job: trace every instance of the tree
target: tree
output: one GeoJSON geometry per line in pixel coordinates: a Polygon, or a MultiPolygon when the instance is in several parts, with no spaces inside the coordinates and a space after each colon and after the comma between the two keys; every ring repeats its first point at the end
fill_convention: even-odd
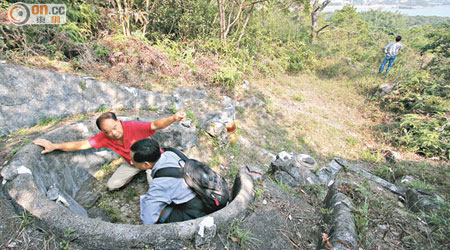
{"type": "Polygon", "coordinates": [[[238,48],[243,35],[244,37],[245,30],[248,24],[256,4],[267,1],[267,0],[252,1],[246,0],[217,0],[219,14],[220,34],[220,38],[222,42],[226,43],[231,33],[234,31],[235,37],[239,37],[237,39],[238,48]]]}
{"type": "Polygon", "coordinates": [[[318,25],[318,19],[320,14],[324,9],[331,1],[332,0],[326,0],[319,4],[319,0],[314,0],[312,8],[311,17],[311,23],[312,21],[311,30],[311,35],[310,42],[313,43],[318,34],[324,29],[330,25],[326,25],[319,29],[317,29],[318,25]]]}

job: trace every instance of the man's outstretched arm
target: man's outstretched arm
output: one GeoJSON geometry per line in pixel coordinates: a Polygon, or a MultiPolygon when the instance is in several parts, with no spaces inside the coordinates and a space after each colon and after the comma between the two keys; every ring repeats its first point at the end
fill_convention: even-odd
{"type": "Polygon", "coordinates": [[[59,144],[53,143],[45,139],[37,139],[33,141],[33,143],[44,148],[44,150],[40,153],[43,154],[48,153],[53,151],[56,150],[69,151],[73,151],[84,150],[92,148],[91,144],[86,140],[81,141],[77,141],[62,143],[59,144]]]}
{"type": "Polygon", "coordinates": [[[176,122],[183,120],[186,115],[185,112],[187,106],[185,106],[179,111],[173,115],[169,117],[156,120],[151,123],[151,129],[154,130],[163,129],[167,127],[173,123],[176,122]]]}

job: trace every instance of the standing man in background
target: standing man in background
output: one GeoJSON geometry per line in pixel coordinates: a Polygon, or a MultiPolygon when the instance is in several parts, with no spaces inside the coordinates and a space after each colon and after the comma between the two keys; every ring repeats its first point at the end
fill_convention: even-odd
{"type": "Polygon", "coordinates": [[[378,74],[381,74],[383,71],[386,63],[389,62],[388,67],[386,70],[386,74],[388,73],[393,65],[397,55],[399,51],[403,46],[400,42],[402,38],[401,36],[397,36],[395,40],[395,42],[392,42],[387,45],[384,50],[386,56],[381,65],[379,69],[378,74]]]}

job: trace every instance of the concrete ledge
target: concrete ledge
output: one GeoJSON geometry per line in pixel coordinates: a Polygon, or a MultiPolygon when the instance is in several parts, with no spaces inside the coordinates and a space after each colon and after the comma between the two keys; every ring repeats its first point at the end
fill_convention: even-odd
{"type": "MultiPolygon", "coordinates": [[[[193,239],[198,231],[198,224],[201,222],[202,218],[183,222],[151,225],[138,225],[116,224],[88,218],[76,215],[48,200],[36,186],[30,174],[20,174],[13,180],[6,184],[6,189],[13,200],[22,207],[39,219],[42,226],[61,237],[70,229],[76,231],[69,236],[76,243],[90,249],[109,249],[142,248],[146,246],[162,249],[161,247],[170,245],[170,248],[177,248],[175,245],[183,246],[185,241],[193,239]]],[[[209,215],[213,217],[219,231],[223,229],[236,218],[242,218],[245,214],[246,210],[253,199],[253,182],[250,176],[242,168],[236,178],[235,183],[240,183],[239,191],[233,201],[226,207],[209,215]]]]}
{"type": "MultiPolygon", "coordinates": [[[[323,214],[324,222],[328,224],[330,228],[330,232],[325,232],[330,238],[330,242],[334,249],[338,250],[357,249],[358,245],[355,221],[353,215],[353,205],[350,199],[344,194],[339,192],[338,189],[339,183],[336,181],[329,189],[326,197],[324,201],[324,208],[331,212],[330,214],[323,214]]],[[[318,249],[329,249],[323,245],[324,242],[320,238],[318,249]]]]}

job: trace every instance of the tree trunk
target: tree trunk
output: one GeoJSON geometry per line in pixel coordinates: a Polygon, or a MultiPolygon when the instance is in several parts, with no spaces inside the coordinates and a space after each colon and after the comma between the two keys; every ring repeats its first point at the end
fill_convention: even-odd
{"type": "Polygon", "coordinates": [[[239,37],[237,43],[237,48],[241,47],[240,46],[240,43],[243,36],[245,32],[245,30],[251,16],[254,6],[254,4],[252,4],[252,6],[248,13],[247,17],[244,23],[239,37]]]}
{"type": "Polygon", "coordinates": [[[311,20],[311,33],[310,42],[312,43],[314,42],[316,38],[318,33],[317,29],[319,16],[320,14],[323,10],[331,1],[332,0],[326,0],[321,4],[319,6],[319,0],[314,0],[313,7],[312,5],[311,20]]]}

